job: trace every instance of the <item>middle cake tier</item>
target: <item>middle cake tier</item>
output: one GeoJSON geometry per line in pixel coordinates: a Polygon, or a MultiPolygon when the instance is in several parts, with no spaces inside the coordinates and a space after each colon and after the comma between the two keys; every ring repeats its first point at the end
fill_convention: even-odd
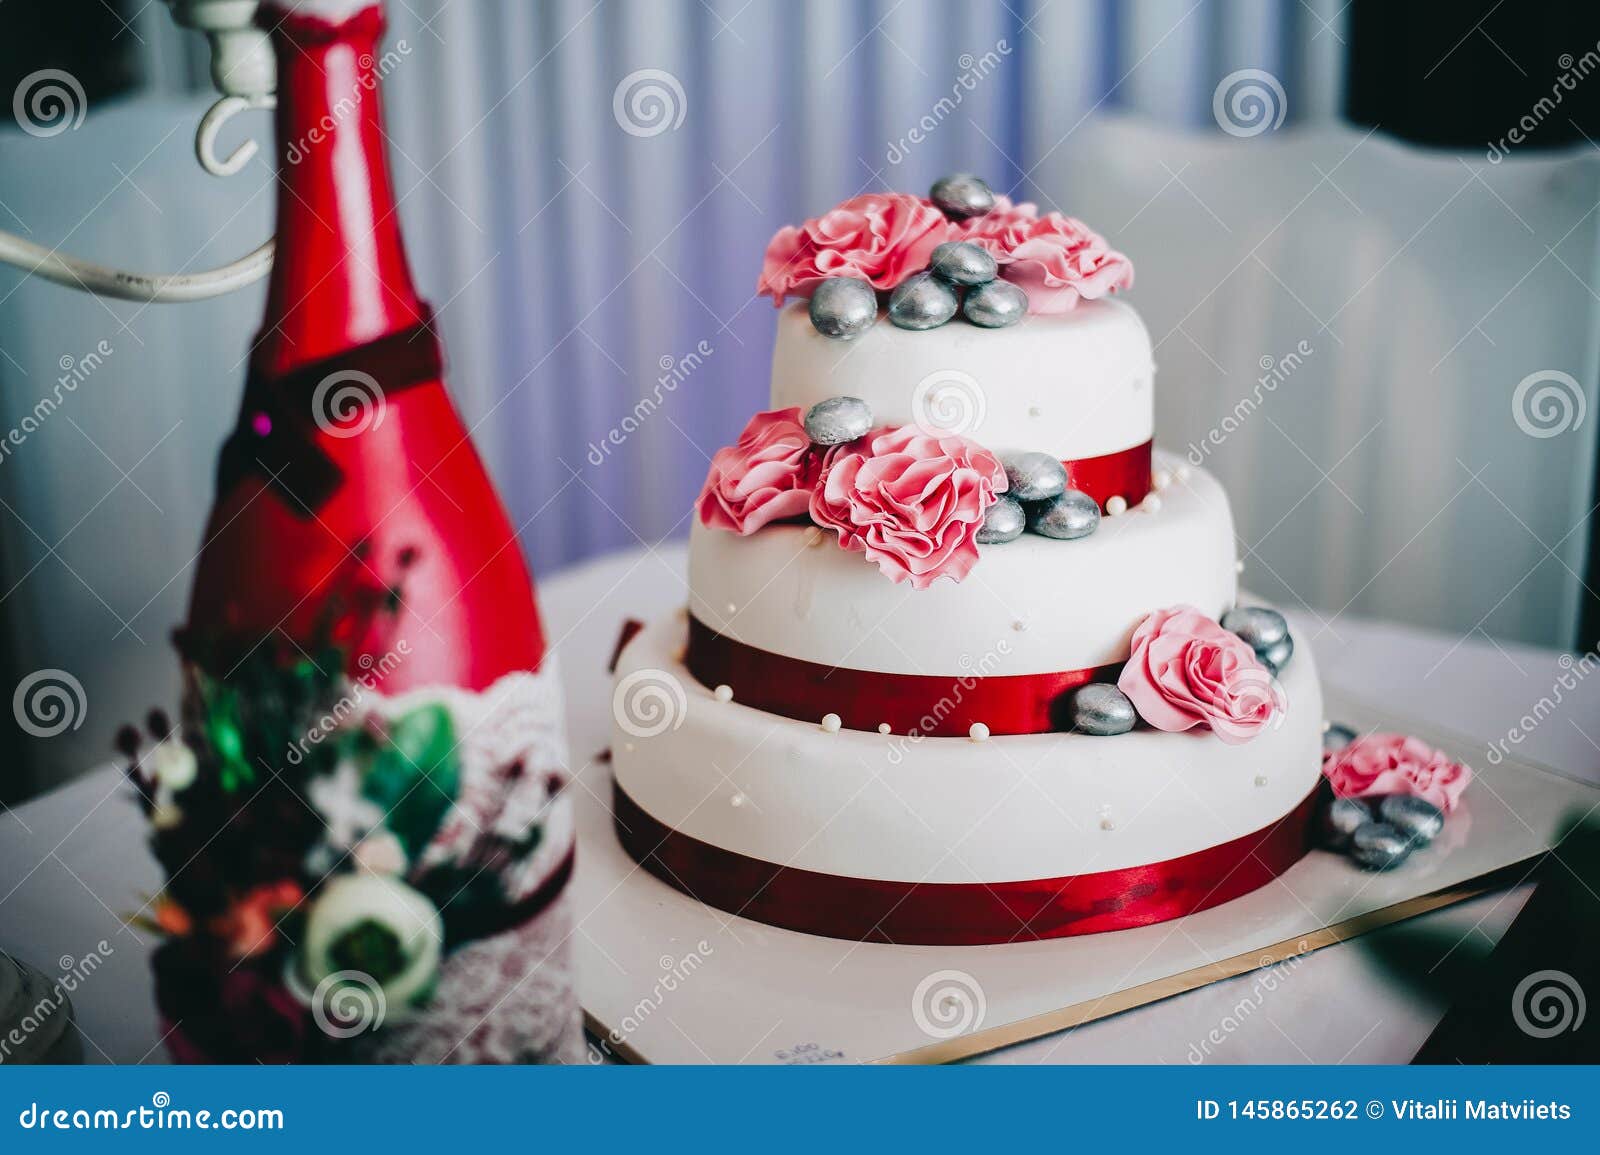
{"type": "Polygon", "coordinates": [[[923,591],[889,581],[862,554],[837,549],[823,530],[808,525],[772,525],[745,537],[694,524],[690,541],[690,613],[702,632],[765,652],[829,668],[941,677],[1026,675],[1109,666],[1127,659],[1132,631],[1150,611],[1188,603],[1215,619],[1235,603],[1237,575],[1233,526],[1225,491],[1212,475],[1157,453],[1156,474],[1165,483],[1153,502],[1103,520],[1096,534],[1069,542],[1028,535],[1006,543],[982,547],[980,560],[963,582],[938,581],[923,591]]]}

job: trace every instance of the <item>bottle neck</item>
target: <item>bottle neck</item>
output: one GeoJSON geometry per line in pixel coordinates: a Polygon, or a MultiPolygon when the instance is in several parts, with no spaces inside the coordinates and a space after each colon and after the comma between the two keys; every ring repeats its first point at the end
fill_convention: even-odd
{"type": "Polygon", "coordinates": [[[317,16],[284,15],[268,9],[280,83],[276,119],[279,167],[276,256],[270,280],[265,321],[253,354],[257,371],[276,376],[416,324],[424,315],[406,260],[384,149],[380,89],[382,10],[376,3],[336,23],[317,16]]]}

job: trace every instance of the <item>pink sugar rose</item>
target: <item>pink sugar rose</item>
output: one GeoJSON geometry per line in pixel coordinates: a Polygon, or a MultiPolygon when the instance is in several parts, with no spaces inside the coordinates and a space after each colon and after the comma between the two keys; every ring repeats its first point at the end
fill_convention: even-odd
{"type": "Polygon", "coordinates": [[[807,296],[825,278],[844,276],[867,280],[879,291],[891,289],[907,277],[928,267],[933,248],[950,238],[952,227],[940,210],[924,198],[895,193],[869,193],[846,200],[823,216],[780,229],[768,245],[757,287],[757,295],[770,295],[779,306],[786,296],[807,296]]]}
{"type": "Polygon", "coordinates": [[[1324,754],[1323,771],[1335,793],[1342,797],[1359,797],[1388,794],[1409,794],[1422,798],[1448,814],[1454,809],[1474,773],[1464,764],[1454,762],[1444,753],[1413,737],[1388,733],[1378,733],[1356,739],[1342,749],[1324,754]]]}
{"type": "Polygon", "coordinates": [[[805,515],[818,468],[818,459],[802,424],[800,407],[757,413],[746,426],[735,445],[717,450],[697,503],[700,519],[705,525],[747,535],[773,521],[805,515]]]}
{"type": "Polygon", "coordinates": [[[842,548],[863,553],[895,582],[909,580],[915,589],[925,589],[943,575],[960,582],[978,560],[976,537],[987,511],[1008,485],[1003,466],[993,454],[960,435],[930,436],[915,426],[880,428],[855,441],[829,450],[811,499],[810,512],[815,523],[837,531],[842,548]]]}
{"type": "Polygon", "coordinates": [[[999,262],[1002,277],[1022,287],[1028,295],[1029,313],[1048,314],[1068,312],[1082,299],[1097,299],[1133,285],[1132,262],[1081,221],[1055,211],[1041,216],[1033,203],[1014,205],[1006,197],[998,197],[996,207],[985,215],[970,219],[955,227],[955,237],[984,246],[999,262]]]}
{"type": "Polygon", "coordinates": [[[1131,654],[1117,682],[1143,720],[1159,730],[1177,732],[1207,725],[1225,743],[1238,744],[1251,740],[1284,706],[1282,693],[1248,644],[1191,605],[1181,605],[1151,612],[1133,633],[1131,654]]]}

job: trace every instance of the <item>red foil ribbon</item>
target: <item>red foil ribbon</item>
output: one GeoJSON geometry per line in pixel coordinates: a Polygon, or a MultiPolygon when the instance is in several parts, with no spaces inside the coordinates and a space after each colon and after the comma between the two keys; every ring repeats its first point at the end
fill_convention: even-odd
{"type": "Polygon", "coordinates": [[[1139,504],[1150,491],[1153,441],[1148,441],[1130,448],[1097,457],[1064,461],[1068,487],[1079,490],[1093,498],[1104,511],[1106,501],[1113,496],[1122,496],[1130,508],[1139,504]]]}
{"type": "Polygon", "coordinates": [[[658,878],[691,897],[732,914],[790,930],[843,939],[915,945],[982,945],[1065,937],[1148,925],[1206,910],[1261,887],[1286,871],[1308,851],[1321,783],[1290,814],[1264,828],[1222,844],[1146,866],[1034,880],[992,883],[918,883],[852,878],[787,867],[716,847],[666,826],[645,811],[614,782],[614,818],[618,837],[629,855],[658,878]]]}
{"type": "Polygon", "coordinates": [[[695,678],[709,688],[725,684],[733,688],[740,704],[792,719],[819,722],[828,713],[838,714],[845,729],[874,730],[886,722],[893,733],[938,737],[967,737],[972,723],[983,722],[993,735],[1044,733],[1071,728],[1062,713],[1063,694],[1090,681],[1114,681],[1122,663],[1071,670],[1017,675],[918,675],[833,667],[760,649],[717,632],[690,615],[686,665],[695,678]]]}

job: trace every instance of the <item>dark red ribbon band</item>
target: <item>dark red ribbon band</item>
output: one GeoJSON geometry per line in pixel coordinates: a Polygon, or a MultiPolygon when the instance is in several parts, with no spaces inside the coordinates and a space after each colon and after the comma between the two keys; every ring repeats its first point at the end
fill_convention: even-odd
{"type": "Polygon", "coordinates": [[[982,722],[993,735],[1029,734],[1071,729],[1064,712],[1066,692],[1091,681],[1113,681],[1121,667],[1121,663],[1073,670],[1015,675],[918,675],[833,667],[760,649],[717,632],[690,615],[686,664],[691,673],[705,686],[730,685],[739,703],[791,719],[818,722],[829,713],[838,714],[845,728],[871,731],[886,722],[893,733],[938,737],[967,737],[972,724],[982,722]]]}
{"type": "Polygon", "coordinates": [[[1138,505],[1151,490],[1153,440],[1132,447],[1097,457],[1064,461],[1068,486],[1089,495],[1104,509],[1106,503],[1112,496],[1122,496],[1130,507],[1138,505]]]}
{"type": "Polygon", "coordinates": [[[619,785],[614,784],[614,815],[617,834],[626,852],[656,877],[693,898],[733,914],[786,929],[844,939],[924,945],[980,945],[1063,937],[1143,926],[1196,913],[1253,891],[1287,871],[1309,848],[1320,785],[1287,816],[1259,830],[1220,845],[1146,866],[1026,881],[991,883],[916,883],[852,878],[787,867],[717,847],[670,828],[643,810],[619,785]]]}

